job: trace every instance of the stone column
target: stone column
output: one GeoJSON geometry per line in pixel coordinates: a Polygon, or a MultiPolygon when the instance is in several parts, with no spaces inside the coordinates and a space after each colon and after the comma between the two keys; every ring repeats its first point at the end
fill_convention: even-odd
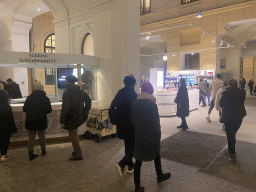
{"type": "Polygon", "coordinates": [[[238,82],[240,78],[240,65],[241,51],[238,49],[232,48],[229,50],[229,54],[226,61],[226,65],[228,70],[233,70],[233,79],[236,79],[238,82]]]}

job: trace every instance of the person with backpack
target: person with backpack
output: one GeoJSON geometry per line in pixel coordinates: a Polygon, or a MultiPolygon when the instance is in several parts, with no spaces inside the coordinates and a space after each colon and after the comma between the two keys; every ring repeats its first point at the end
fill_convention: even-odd
{"type": "Polygon", "coordinates": [[[68,130],[69,136],[73,146],[74,152],[72,152],[72,157],[69,158],[70,161],[82,160],[83,158],[78,136],[78,128],[87,120],[89,111],[90,111],[91,107],[91,100],[89,96],[77,85],[74,83],[79,81],[78,80],[75,76],[71,75],[70,75],[66,77],[65,83],[67,87],[67,88],[63,94],[62,103],[62,110],[60,118],[60,122],[63,128],[68,130]]]}
{"type": "Polygon", "coordinates": [[[109,115],[111,123],[115,124],[117,127],[117,137],[120,139],[124,140],[125,151],[125,155],[122,159],[115,167],[120,176],[123,178],[124,176],[125,167],[128,166],[128,170],[127,173],[133,173],[134,169],[134,164],[132,160],[132,159],[134,155],[134,127],[132,121],[132,113],[131,115],[132,108],[132,104],[137,98],[137,94],[134,89],[135,88],[136,80],[133,76],[126,76],[123,81],[125,85],[125,87],[119,90],[111,104],[109,111],[109,115]]]}
{"type": "Polygon", "coordinates": [[[34,87],[34,91],[32,92],[30,96],[28,96],[23,107],[23,111],[26,112],[26,116],[25,127],[28,131],[29,138],[28,141],[28,145],[29,159],[30,161],[38,157],[38,154],[34,154],[34,144],[35,140],[36,132],[38,132],[39,139],[42,152],[42,156],[46,156],[46,147],[45,130],[46,130],[48,126],[47,119],[47,114],[51,113],[52,109],[51,104],[49,99],[46,95],[46,92],[44,91],[44,87],[41,81],[36,81],[34,87]]]}

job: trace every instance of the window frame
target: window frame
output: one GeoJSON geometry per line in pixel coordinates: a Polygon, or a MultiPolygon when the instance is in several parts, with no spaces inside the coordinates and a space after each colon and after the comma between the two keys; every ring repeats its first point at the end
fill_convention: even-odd
{"type": "Polygon", "coordinates": [[[139,2],[143,2],[143,5],[140,5],[140,15],[142,15],[146,14],[151,13],[151,0],[148,0],[150,4],[150,6],[148,10],[145,9],[145,1],[148,1],[146,0],[142,0],[139,2]]]}
{"type": "Polygon", "coordinates": [[[45,38],[44,45],[44,53],[46,53],[46,48],[50,48],[51,50],[51,54],[53,49],[55,50],[56,47],[52,47],[52,36],[56,34],[54,33],[52,33],[50,34],[45,38]],[[46,46],[46,42],[50,36],[51,38],[51,46],[46,46]]]}
{"type": "Polygon", "coordinates": [[[187,5],[187,4],[199,1],[201,0],[190,0],[190,2],[184,3],[186,2],[182,2],[185,0],[181,0],[181,5],[187,5]]]}

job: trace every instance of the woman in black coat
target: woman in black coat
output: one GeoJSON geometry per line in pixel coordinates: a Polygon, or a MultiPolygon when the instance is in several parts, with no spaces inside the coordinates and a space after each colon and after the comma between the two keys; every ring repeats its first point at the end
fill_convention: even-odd
{"type": "Polygon", "coordinates": [[[51,113],[52,109],[51,104],[49,99],[46,95],[43,85],[40,80],[35,83],[34,89],[35,89],[30,96],[28,96],[23,107],[23,111],[26,112],[26,118],[25,127],[28,131],[29,138],[28,140],[28,144],[29,160],[33,160],[33,159],[38,157],[38,155],[33,153],[34,149],[34,144],[36,133],[36,131],[38,131],[39,139],[43,157],[45,154],[46,156],[46,147],[45,134],[45,130],[47,127],[47,114],[51,113]]]}
{"type": "Polygon", "coordinates": [[[181,78],[180,81],[180,85],[175,101],[174,101],[177,105],[177,111],[176,115],[181,118],[182,122],[180,126],[176,127],[178,128],[182,128],[182,130],[184,130],[189,129],[187,125],[186,118],[188,115],[189,117],[189,103],[188,92],[186,86],[186,82],[184,78],[181,78]]]}
{"type": "Polygon", "coordinates": [[[222,97],[220,101],[220,107],[222,108],[222,112],[221,123],[224,123],[227,136],[228,144],[228,150],[225,151],[227,155],[232,159],[230,160],[236,160],[235,143],[236,145],[236,134],[240,127],[242,123],[244,116],[246,116],[246,112],[244,104],[246,92],[244,90],[237,87],[238,85],[237,80],[233,79],[228,82],[229,86],[226,91],[223,92],[222,97]]]}
{"type": "Polygon", "coordinates": [[[11,106],[9,104],[9,98],[8,94],[4,89],[3,91],[4,85],[0,83],[0,145],[1,157],[0,161],[6,161],[10,156],[7,152],[10,141],[10,138],[12,134],[17,132],[17,130],[14,119],[11,106]]]}
{"type": "Polygon", "coordinates": [[[140,186],[140,176],[142,161],[150,161],[154,160],[158,183],[159,183],[170,178],[170,173],[163,174],[162,169],[160,155],[160,149],[161,131],[160,120],[157,106],[156,102],[156,98],[152,95],[154,91],[150,82],[142,84],[141,92],[138,96],[137,100],[132,104],[132,117],[134,125],[134,156],[136,160],[134,172],[135,191],[144,191],[144,187],[140,186]]]}

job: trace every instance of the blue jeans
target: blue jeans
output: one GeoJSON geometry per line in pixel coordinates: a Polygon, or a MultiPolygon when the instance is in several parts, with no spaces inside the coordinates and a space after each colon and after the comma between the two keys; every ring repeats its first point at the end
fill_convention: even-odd
{"type": "Polygon", "coordinates": [[[204,98],[206,104],[206,100],[205,100],[207,96],[208,100],[208,105],[212,104],[211,103],[210,99],[210,95],[211,95],[209,91],[207,91],[205,96],[204,97],[204,98]]]}

